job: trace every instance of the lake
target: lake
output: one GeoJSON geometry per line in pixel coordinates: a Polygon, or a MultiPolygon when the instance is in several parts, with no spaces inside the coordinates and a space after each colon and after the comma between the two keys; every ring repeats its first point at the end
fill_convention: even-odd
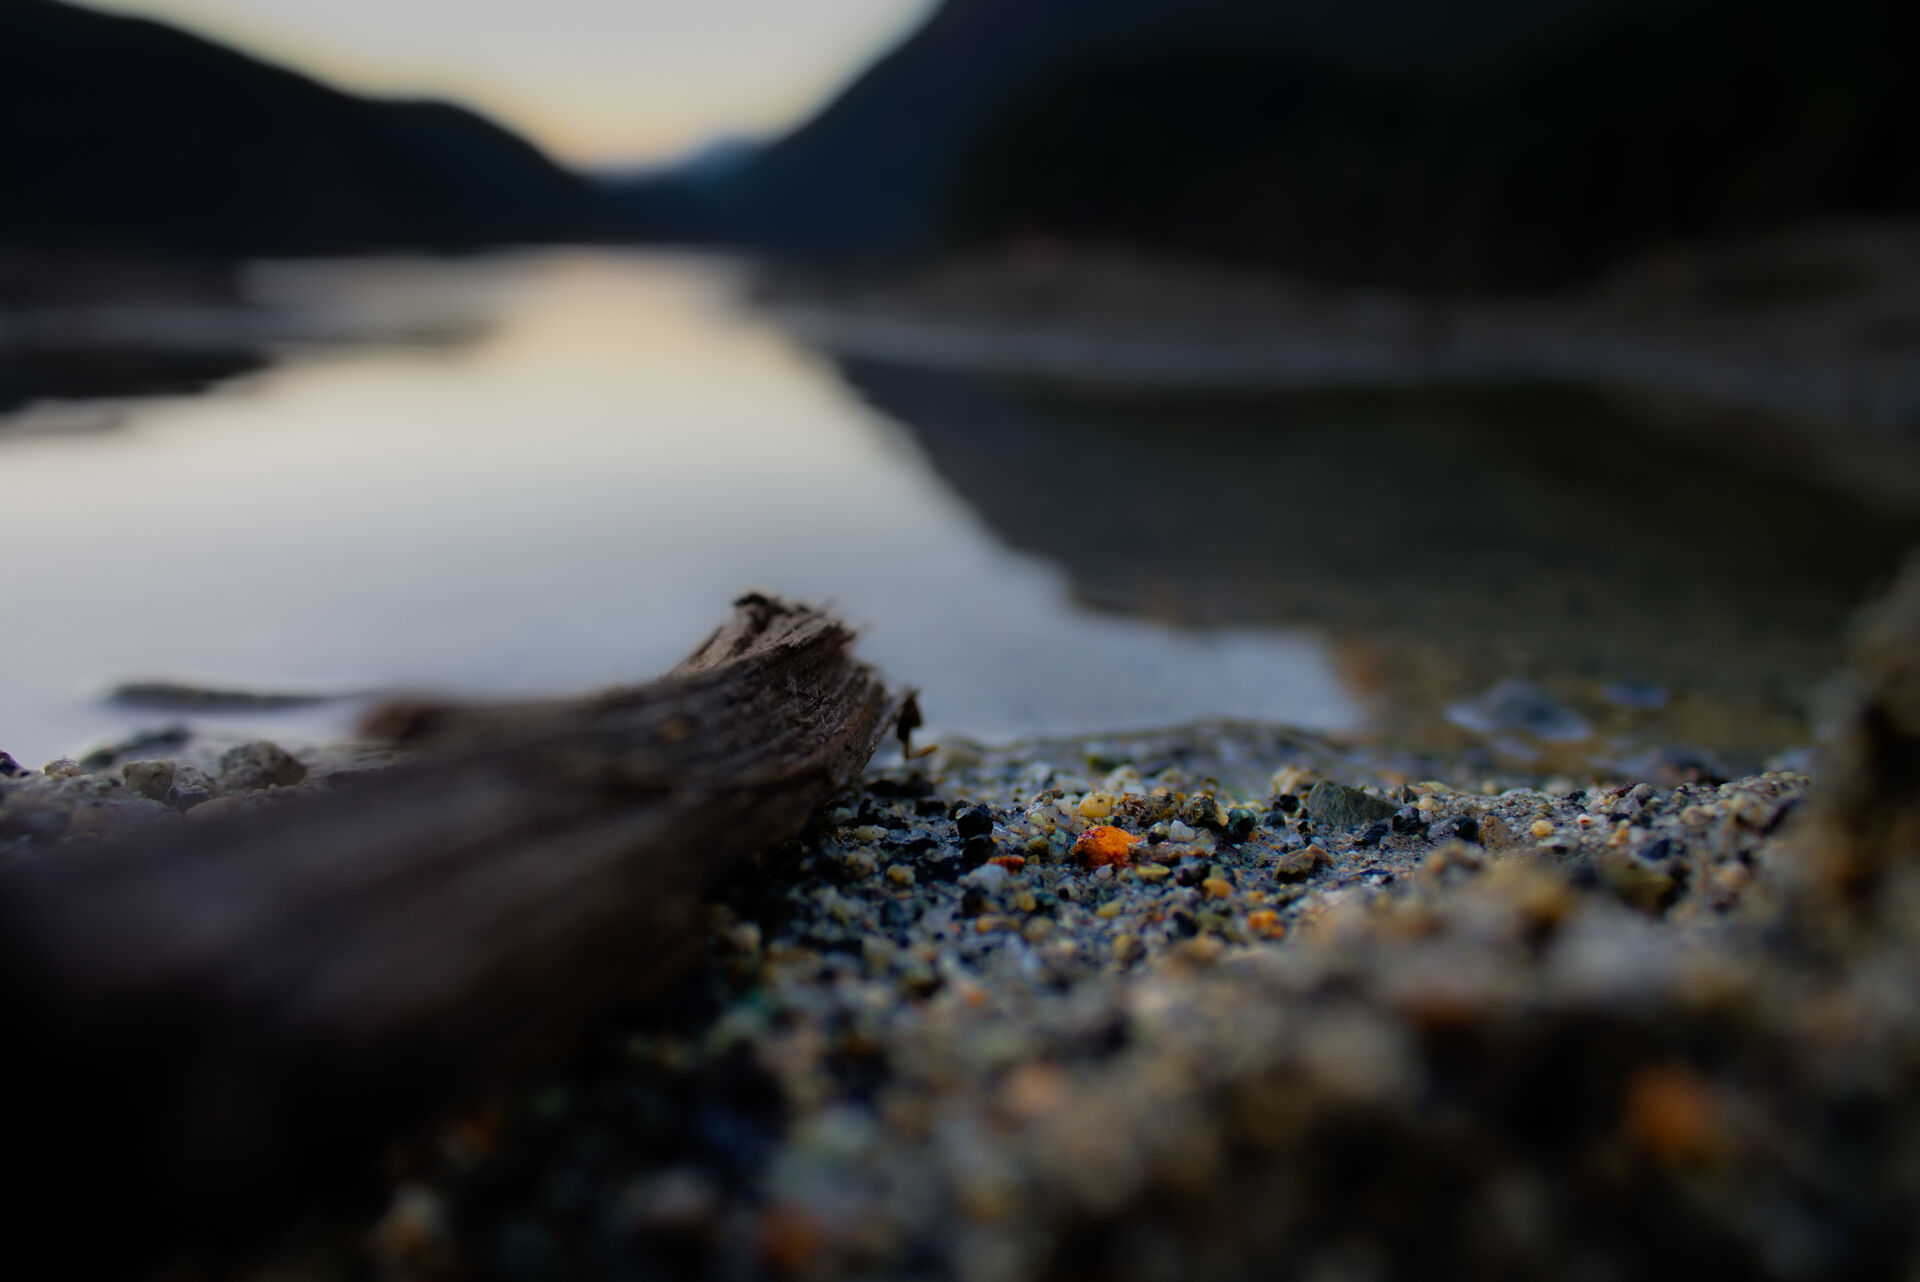
{"type": "MultiPolygon", "coordinates": [[[[750,586],[831,604],[863,629],[862,649],[898,681],[918,686],[933,730],[991,739],[1236,717],[1472,743],[1519,760],[1546,750],[1531,726],[1480,726],[1458,703],[1501,679],[1521,676],[1576,715],[1611,752],[1657,735],[1758,755],[1801,740],[1846,612],[1885,578],[1916,532],[1912,519],[1664,430],[1624,403],[1577,389],[1337,391],[1279,396],[1112,392],[833,357],[744,302],[744,268],[721,260],[648,254],[544,253],[471,260],[258,265],[244,277],[239,311],[105,308],[51,320],[0,357],[28,390],[0,421],[0,528],[7,542],[0,745],[30,764],[183,717],[106,699],[117,684],[161,680],[258,691],[365,692],[407,688],[486,697],[565,692],[646,678],[678,660],[750,586]]],[[[357,704],[185,718],[217,730],[304,739],[343,732],[357,704]]]]}

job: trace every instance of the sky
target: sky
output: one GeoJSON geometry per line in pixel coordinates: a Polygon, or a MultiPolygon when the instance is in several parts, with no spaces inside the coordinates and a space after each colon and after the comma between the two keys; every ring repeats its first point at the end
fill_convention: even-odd
{"type": "Polygon", "coordinates": [[[717,137],[766,134],[790,124],[926,15],[935,0],[86,0],[88,7],[160,18],[346,88],[371,93],[443,96],[483,111],[572,163],[596,166],[639,164],[672,158],[717,137]]]}

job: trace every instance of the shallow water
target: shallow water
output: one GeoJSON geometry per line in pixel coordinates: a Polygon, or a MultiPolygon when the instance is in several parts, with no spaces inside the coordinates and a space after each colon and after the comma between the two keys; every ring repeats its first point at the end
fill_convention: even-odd
{"type": "MultiPolygon", "coordinates": [[[[295,313],[323,313],[343,343],[271,340],[267,367],[204,391],[126,401],[45,400],[0,422],[0,533],[8,547],[4,592],[8,663],[0,672],[0,746],[33,763],[169,718],[110,706],[100,696],[115,683],[156,677],[268,690],[429,688],[481,695],[567,691],[648,677],[687,653],[741,589],[757,586],[832,604],[865,628],[864,650],[901,681],[920,685],[935,726],[987,737],[1247,714],[1330,728],[1358,726],[1363,714],[1336,674],[1326,646],[1309,628],[1194,630],[1081,610],[1060,568],[1001,544],[892,421],[861,403],[830,365],[733,303],[738,277],[727,264],[645,255],[543,255],[461,263],[393,262],[271,268],[256,275],[251,292],[295,313]]],[[[350,710],[195,720],[294,736],[333,733],[350,710]]]]}
{"type": "MultiPolygon", "coordinates": [[[[898,366],[833,361],[742,304],[739,271],[725,262],[649,255],[547,254],[485,260],[272,266],[251,273],[258,332],[170,321],[197,344],[192,359],[127,373],[124,359],[65,360],[58,385],[0,422],[0,519],[9,548],[4,600],[10,663],[0,671],[0,745],[33,762],[177,717],[111,705],[101,695],[117,682],[159,678],[261,690],[358,691],[424,687],[479,696],[568,691],[645,677],[673,663],[752,585],[835,605],[865,628],[864,649],[900,681],[920,686],[932,727],[994,739],[1236,716],[1437,741],[1477,739],[1444,714],[1448,704],[1508,676],[1527,676],[1589,721],[1600,756],[1666,737],[1759,755],[1806,737],[1814,685],[1836,657],[1839,626],[1915,537],[1915,524],[1726,452],[1680,441],[1636,410],[1581,391],[1395,392],[1249,398],[1103,394],[898,366]],[[1658,708],[1609,706],[1603,692],[1622,681],[1659,691],[1658,708]]],[[[339,733],[354,707],[193,718],[196,724],[299,738],[339,733]]],[[[1544,749],[1524,728],[1478,735],[1481,751],[1524,759],[1544,749]]]]}

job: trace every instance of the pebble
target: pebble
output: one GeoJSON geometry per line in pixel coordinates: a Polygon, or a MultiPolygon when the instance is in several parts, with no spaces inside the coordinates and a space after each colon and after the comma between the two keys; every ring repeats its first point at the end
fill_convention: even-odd
{"type": "Polygon", "coordinates": [[[1323,780],[1316,783],[1303,802],[1304,811],[1318,822],[1337,828],[1357,828],[1374,821],[1389,819],[1396,810],[1392,803],[1358,789],[1323,780]]]}
{"type": "Polygon", "coordinates": [[[267,741],[256,741],[233,748],[222,754],[219,760],[219,776],[223,788],[239,791],[253,791],[275,786],[294,786],[306,780],[308,768],[279,746],[267,741]]]}
{"type": "Polygon", "coordinates": [[[1309,845],[1301,849],[1284,853],[1275,861],[1274,868],[1275,875],[1282,880],[1300,880],[1311,876],[1320,869],[1331,865],[1332,861],[1327,852],[1319,845],[1309,845]]]}
{"type": "Polygon", "coordinates": [[[991,833],[994,823],[992,812],[985,806],[975,805],[962,808],[955,816],[956,827],[962,840],[986,836],[991,833]]]}
{"type": "Polygon", "coordinates": [[[963,876],[960,880],[962,885],[990,892],[996,892],[1005,888],[1011,878],[1008,869],[996,863],[987,863],[977,868],[963,876]]]}
{"type": "Polygon", "coordinates": [[[173,785],[177,767],[172,760],[132,761],[122,767],[122,776],[127,787],[140,796],[158,801],[165,801],[173,785]]]}
{"type": "Polygon", "coordinates": [[[212,799],[218,790],[218,786],[212,777],[197,767],[183,763],[176,763],[171,783],[165,797],[166,804],[176,811],[188,812],[212,799]]]}
{"type": "Polygon", "coordinates": [[[1132,861],[1134,848],[1142,839],[1117,827],[1103,826],[1090,829],[1077,839],[1072,849],[1073,857],[1088,866],[1099,867],[1123,865],[1132,861]]]}
{"type": "Polygon", "coordinates": [[[1428,839],[1437,843],[1455,840],[1466,841],[1476,841],[1479,837],[1480,826],[1477,819],[1469,815],[1455,815],[1441,820],[1431,825],[1427,831],[1428,839]]]}

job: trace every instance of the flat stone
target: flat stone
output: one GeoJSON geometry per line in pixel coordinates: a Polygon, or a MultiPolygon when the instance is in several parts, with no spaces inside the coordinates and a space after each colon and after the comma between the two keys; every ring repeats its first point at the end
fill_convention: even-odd
{"type": "Polygon", "coordinates": [[[1323,780],[1314,786],[1305,799],[1304,810],[1317,822],[1336,828],[1358,828],[1375,821],[1390,819],[1397,809],[1392,803],[1357,789],[1323,780]]]}

